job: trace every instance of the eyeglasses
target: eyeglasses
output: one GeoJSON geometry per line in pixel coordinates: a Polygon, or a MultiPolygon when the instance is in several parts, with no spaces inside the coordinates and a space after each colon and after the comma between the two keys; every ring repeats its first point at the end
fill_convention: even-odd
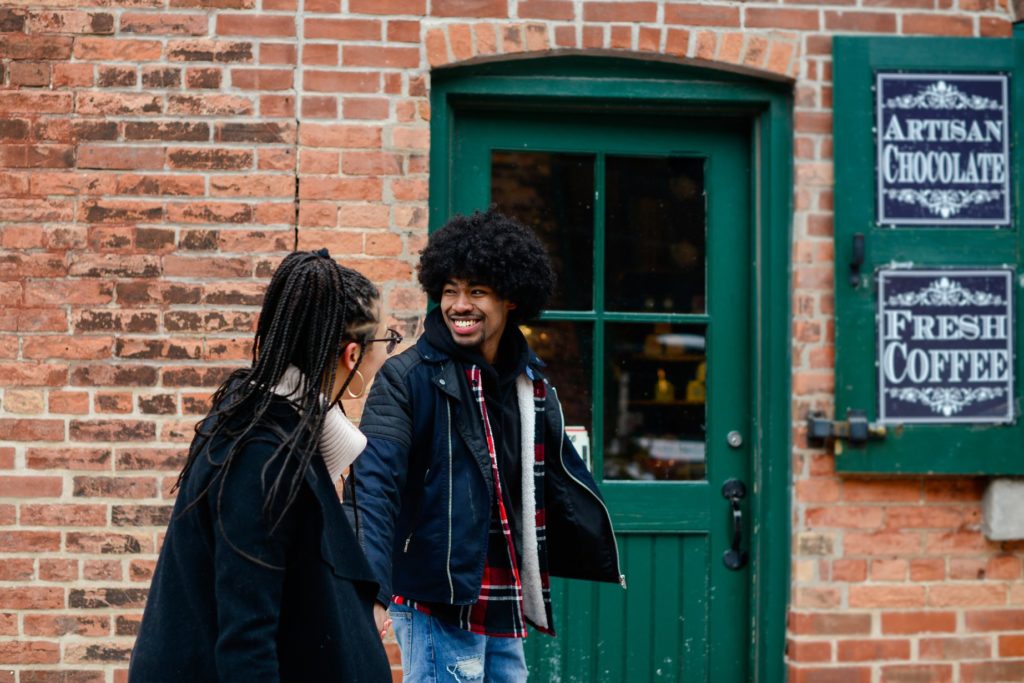
{"type": "Polygon", "coordinates": [[[394,329],[388,328],[387,331],[387,336],[383,338],[374,338],[366,339],[362,342],[364,346],[374,342],[386,342],[387,344],[385,348],[386,353],[389,355],[393,352],[397,345],[403,341],[403,336],[394,329]]]}

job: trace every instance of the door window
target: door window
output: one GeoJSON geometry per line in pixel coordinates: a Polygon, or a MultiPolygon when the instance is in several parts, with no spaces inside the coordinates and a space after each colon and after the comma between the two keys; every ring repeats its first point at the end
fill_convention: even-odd
{"type": "Polygon", "coordinates": [[[597,453],[604,480],[705,480],[706,381],[706,229],[703,157],[639,156],[500,150],[491,152],[491,200],[499,210],[532,227],[549,249],[559,282],[543,320],[523,328],[533,349],[550,364],[548,374],[559,393],[570,432],[584,433],[597,453]]]}

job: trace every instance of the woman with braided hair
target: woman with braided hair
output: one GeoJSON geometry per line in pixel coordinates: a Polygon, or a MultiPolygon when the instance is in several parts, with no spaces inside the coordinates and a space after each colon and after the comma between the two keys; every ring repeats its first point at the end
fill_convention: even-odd
{"type": "Polygon", "coordinates": [[[378,588],[339,501],[335,483],[364,447],[367,439],[344,416],[341,398],[360,398],[383,361],[402,339],[395,331],[382,329],[379,291],[366,277],[333,261],[326,250],[290,253],[277,268],[266,290],[255,337],[251,366],[233,372],[214,394],[211,412],[199,423],[176,487],[178,495],[157,565],[130,666],[129,680],[137,683],[223,681],[391,681],[390,668],[380,640],[386,624],[375,624],[372,607],[378,588]]]}

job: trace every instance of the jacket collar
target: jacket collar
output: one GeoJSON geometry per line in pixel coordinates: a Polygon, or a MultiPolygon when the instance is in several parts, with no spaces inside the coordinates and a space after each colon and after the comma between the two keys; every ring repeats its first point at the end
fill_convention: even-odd
{"type": "MultiPolygon", "coordinates": [[[[416,343],[416,347],[425,362],[434,365],[452,365],[450,354],[433,346],[427,339],[425,335],[421,335],[416,343]]],[[[547,367],[544,361],[537,356],[532,349],[528,349],[529,357],[525,371],[528,377],[533,381],[545,379],[541,368],[547,367]]]]}

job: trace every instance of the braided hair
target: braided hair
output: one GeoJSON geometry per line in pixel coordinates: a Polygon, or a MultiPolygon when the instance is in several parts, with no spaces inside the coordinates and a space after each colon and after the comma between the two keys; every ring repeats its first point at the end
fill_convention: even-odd
{"type": "MultiPolygon", "coordinates": [[[[235,370],[214,393],[211,412],[200,421],[185,464],[174,488],[180,488],[198,458],[203,457],[219,472],[182,512],[197,504],[214,486],[218,485],[217,513],[219,519],[224,485],[233,461],[252,439],[255,426],[270,427],[281,441],[263,467],[264,497],[262,513],[274,531],[297,496],[314,454],[327,412],[334,404],[324,400],[324,392],[334,386],[340,357],[349,341],[363,345],[378,327],[380,292],[365,276],[332,260],[325,248],[314,252],[293,252],[286,257],[274,272],[265,294],[253,346],[251,367],[235,370]],[[306,379],[288,398],[300,414],[298,427],[285,431],[264,418],[275,394],[273,390],[290,364],[298,368],[306,379]],[[226,442],[231,443],[225,457],[213,460],[212,446],[226,442]],[[288,467],[278,467],[272,481],[266,481],[266,474],[280,457],[288,467]]],[[[362,352],[334,402],[339,401],[361,362],[362,352]]],[[[267,564],[236,547],[236,551],[261,564],[267,564]]]]}

